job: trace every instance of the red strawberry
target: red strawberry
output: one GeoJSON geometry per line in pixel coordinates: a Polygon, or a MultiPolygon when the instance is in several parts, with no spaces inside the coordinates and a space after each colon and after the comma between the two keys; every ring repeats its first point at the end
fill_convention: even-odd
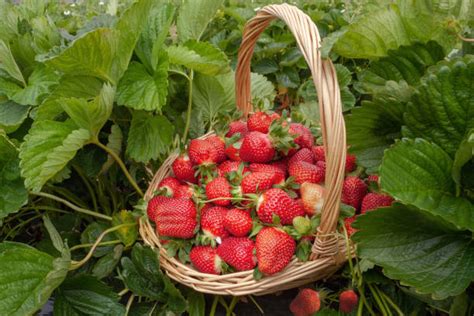
{"type": "MultiPolygon", "coordinates": [[[[182,199],[170,198],[156,205],[155,218],[157,233],[161,236],[165,236],[185,239],[192,238],[197,225],[196,218],[197,213],[194,203],[188,199],[182,199]]],[[[150,208],[151,201],[150,200],[149,206],[150,208]]]]}
{"type": "Polygon", "coordinates": [[[242,193],[246,194],[251,193],[262,192],[271,188],[273,185],[283,183],[285,180],[284,176],[280,173],[253,172],[249,174],[244,177],[241,183],[242,193]]]}
{"type": "Polygon", "coordinates": [[[281,172],[282,176],[286,176],[286,171],[283,170],[282,167],[273,163],[272,164],[252,163],[249,166],[250,171],[255,172],[275,173],[281,172]]]}
{"type": "Polygon", "coordinates": [[[206,142],[207,140],[214,148],[217,154],[217,158],[216,163],[220,163],[224,161],[228,159],[227,158],[225,151],[225,142],[221,137],[213,135],[206,138],[206,142]]]}
{"type": "Polygon", "coordinates": [[[276,167],[280,169],[285,176],[287,176],[286,175],[288,171],[288,159],[289,158],[285,157],[284,158],[277,161],[271,162],[270,165],[276,167]]]}
{"type": "Polygon", "coordinates": [[[171,200],[171,198],[170,197],[162,196],[155,196],[148,202],[147,209],[147,214],[149,219],[153,221],[156,221],[156,216],[157,210],[159,205],[167,201],[171,200]]]}
{"type": "Polygon", "coordinates": [[[296,183],[301,184],[305,182],[318,183],[323,182],[325,174],[324,170],[319,167],[304,161],[297,161],[289,166],[289,172],[290,176],[294,177],[296,183]]]}
{"type": "Polygon", "coordinates": [[[311,288],[306,288],[299,291],[298,295],[293,299],[290,305],[290,310],[294,316],[310,316],[314,314],[320,310],[320,300],[319,293],[311,288]]]}
{"type": "Polygon", "coordinates": [[[221,258],[217,255],[217,250],[209,246],[196,246],[191,249],[190,254],[190,258],[191,262],[197,270],[204,273],[215,274],[221,274],[222,270],[222,262],[221,258]]]}
{"type": "Polygon", "coordinates": [[[238,237],[242,237],[247,236],[250,232],[253,226],[252,219],[249,213],[243,210],[235,208],[227,211],[224,220],[224,228],[234,236],[238,237]]]}
{"type": "Polygon", "coordinates": [[[363,198],[361,206],[361,213],[363,214],[367,212],[368,211],[376,209],[380,207],[386,207],[391,205],[394,200],[392,197],[385,194],[377,193],[369,193],[363,198]]]}
{"type": "Polygon", "coordinates": [[[226,135],[226,137],[230,137],[239,132],[241,137],[245,136],[248,132],[248,130],[247,123],[239,120],[240,121],[234,121],[229,124],[229,130],[226,135]]]}
{"type": "Polygon", "coordinates": [[[314,162],[314,158],[313,154],[311,150],[307,148],[303,148],[298,151],[290,158],[288,162],[288,166],[289,166],[299,161],[304,161],[308,163],[313,164],[314,162]]]}
{"type": "Polygon", "coordinates": [[[208,200],[219,199],[221,200],[212,201],[215,204],[221,206],[227,206],[231,204],[231,199],[221,199],[219,198],[232,198],[231,187],[229,183],[226,178],[222,177],[217,177],[211,181],[207,184],[205,189],[206,191],[206,195],[208,200]]]}
{"type": "Polygon", "coordinates": [[[289,132],[292,134],[297,135],[297,136],[294,140],[295,143],[299,145],[300,148],[307,148],[311,149],[314,144],[314,137],[312,134],[310,129],[303,125],[299,123],[291,123],[289,128],[289,132]]]}
{"type": "Polygon", "coordinates": [[[313,146],[312,149],[313,154],[316,161],[325,161],[325,155],[324,146],[313,146]]]}
{"type": "Polygon", "coordinates": [[[260,163],[264,163],[268,162],[272,160],[275,154],[275,150],[270,139],[268,135],[257,131],[253,131],[248,133],[242,140],[242,144],[240,148],[240,157],[243,161],[260,163]]]}
{"type": "MultiPolygon", "coordinates": [[[[235,171],[236,173],[239,169],[239,167],[244,163],[237,161],[227,160],[220,164],[217,169],[219,177],[224,177],[228,175],[229,173],[235,171]]],[[[250,170],[245,166],[244,165],[242,173],[244,174],[250,170]]]]}
{"type": "Polygon", "coordinates": [[[324,201],[325,188],[320,185],[308,182],[304,182],[300,188],[302,202],[306,213],[309,215],[320,214],[324,201]]]}
{"type": "Polygon", "coordinates": [[[354,290],[346,290],[342,292],[341,291],[339,298],[339,310],[344,313],[351,313],[355,308],[358,304],[358,296],[355,292],[354,290]]]}
{"type": "Polygon", "coordinates": [[[250,115],[247,122],[247,126],[249,131],[257,131],[263,133],[268,133],[269,129],[270,126],[273,121],[280,118],[280,116],[276,113],[268,114],[264,112],[257,112],[251,115],[250,115]]]}
{"type": "Polygon", "coordinates": [[[189,156],[184,154],[180,156],[173,162],[172,166],[173,172],[176,178],[184,182],[197,183],[197,180],[195,176],[195,170],[193,169],[193,165],[189,158],[189,156]]]}
{"type": "Polygon", "coordinates": [[[352,227],[352,223],[355,221],[356,217],[356,215],[349,217],[344,219],[344,223],[347,233],[349,237],[358,230],[352,227]]]}
{"type": "Polygon", "coordinates": [[[178,179],[177,179],[173,177],[166,177],[159,183],[158,188],[166,190],[167,196],[174,196],[177,190],[178,191],[181,184],[178,179]]]}
{"type": "Polygon", "coordinates": [[[295,251],[296,245],[295,240],[290,235],[283,231],[274,227],[265,227],[257,234],[256,241],[256,252],[259,270],[265,275],[271,275],[281,271],[288,265],[292,258],[295,251]]]}
{"type": "Polygon", "coordinates": [[[346,173],[349,173],[355,170],[356,166],[356,156],[351,154],[347,153],[346,157],[345,170],[346,173]]]}
{"type": "Polygon", "coordinates": [[[376,183],[378,186],[379,182],[379,176],[374,174],[373,175],[369,175],[367,179],[367,182],[370,182],[368,183],[372,182],[376,183]]]}
{"type": "Polygon", "coordinates": [[[218,255],[228,264],[238,271],[250,270],[254,268],[256,264],[256,260],[254,254],[254,250],[255,246],[254,242],[250,239],[243,237],[230,237],[222,241],[222,243],[218,246],[217,251],[218,255]]]}
{"type": "Polygon", "coordinates": [[[190,161],[197,165],[203,165],[216,164],[220,157],[220,154],[214,145],[210,141],[201,139],[194,139],[190,142],[188,150],[190,161]]]}
{"type": "Polygon", "coordinates": [[[194,195],[194,189],[192,185],[184,184],[185,185],[180,185],[178,189],[175,192],[174,197],[177,198],[187,198],[189,199],[193,197],[194,195]]]}
{"type": "Polygon", "coordinates": [[[342,199],[341,197],[342,202],[349,205],[353,207],[357,210],[359,210],[362,200],[367,192],[367,185],[359,178],[355,176],[346,177],[343,183],[342,194],[342,199]]]}
{"type": "Polygon", "coordinates": [[[273,215],[279,216],[281,224],[285,225],[292,224],[293,217],[300,216],[304,216],[305,214],[303,208],[284,191],[278,188],[273,188],[264,192],[260,197],[258,201],[257,208],[257,214],[260,220],[265,223],[273,223],[273,215]]]}
{"type": "Polygon", "coordinates": [[[226,147],[225,152],[226,156],[231,160],[236,161],[241,161],[240,154],[240,149],[242,142],[242,140],[240,140],[226,147]]]}
{"type": "Polygon", "coordinates": [[[222,239],[228,237],[229,234],[224,227],[224,219],[228,210],[228,209],[218,206],[217,206],[204,210],[206,211],[201,211],[201,228],[206,236],[212,239],[219,237],[222,239]]]}

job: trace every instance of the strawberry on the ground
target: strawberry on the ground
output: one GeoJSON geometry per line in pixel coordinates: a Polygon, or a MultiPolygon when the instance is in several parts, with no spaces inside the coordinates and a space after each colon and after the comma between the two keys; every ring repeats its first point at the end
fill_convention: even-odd
{"type": "Polygon", "coordinates": [[[372,182],[376,183],[378,186],[379,182],[379,176],[374,174],[373,175],[369,175],[367,178],[367,182],[370,182],[368,183],[372,182]]]}
{"type": "Polygon", "coordinates": [[[274,215],[279,216],[281,224],[286,225],[291,224],[294,217],[299,216],[304,216],[305,213],[302,207],[294,200],[290,197],[288,193],[281,189],[277,188],[273,188],[266,191],[259,197],[257,207],[257,214],[260,220],[265,223],[272,223],[274,215]]]}
{"type": "Polygon", "coordinates": [[[166,195],[169,196],[173,197],[178,190],[181,185],[181,184],[178,179],[177,179],[173,177],[166,177],[159,183],[158,188],[166,191],[166,195]]]}
{"type": "Polygon", "coordinates": [[[289,173],[294,179],[296,183],[301,184],[305,182],[320,183],[324,181],[325,171],[321,168],[317,166],[304,161],[298,161],[289,165],[289,173]]]}
{"type": "Polygon", "coordinates": [[[225,177],[230,173],[235,171],[235,172],[239,171],[239,169],[242,165],[242,173],[244,174],[249,171],[249,168],[244,165],[243,166],[243,162],[228,160],[220,164],[217,169],[219,177],[225,177]]]}
{"type": "Polygon", "coordinates": [[[228,231],[224,227],[224,219],[228,210],[228,209],[219,206],[215,206],[204,211],[201,211],[201,217],[200,221],[201,225],[201,229],[203,230],[205,236],[213,240],[219,237],[222,239],[228,237],[229,235],[228,231]]]}
{"type": "Polygon", "coordinates": [[[243,121],[239,120],[240,121],[234,121],[229,124],[229,129],[225,136],[228,137],[230,137],[239,132],[241,137],[245,136],[248,132],[248,130],[247,123],[243,121]]]}
{"type": "Polygon", "coordinates": [[[231,266],[238,271],[243,271],[250,270],[254,268],[256,264],[256,259],[254,255],[254,251],[255,245],[253,241],[245,237],[229,237],[222,241],[222,243],[217,247],[217,252],[224,262],[231,266]]]}
{"type": "Polygon", "coordinates": [[[155,221],[156,221],[156,215],[158,208],[159,205],[167,201],[171,200],[171,197],[161,196],[155,196],[148,202],[147,207],[147,215],[150,220],[155,221]]]}
{"type": "Polygon", "coordinates": [[[205,273],[220,275],[222,271],[222,260],[218,255],[216,249],[209,246],[196,246],[191,249],[190,254],[190,261],[198,271],[205,273]]]}
{"type": "Polygon", "coordinates": [[[258,264],[258,269],[265,275],[272,275],[284,269],[290,262],[295,251],[296,245],[295,240],[290,235],[283,231],[274,227],[265,227],[257,234],[256,241],[256,252],[258,264]]]}
{"type": "Polygon", "coordinates": [[[268,114],[264,112],[255,112],[254,114],[250,115],[247,121],[247,126],[249,131],[257,131],[263,133],[268,133],[269,129],[270,126],[273,121],[280,118],[280,114],[274,113],[268,114]]]}
{"type": "Polygon", "coordinates": [[[355,216],[345,218],[344,220],[344,224],[348,235],[349,237],[358,230],[352,227],[352,223],[355,221],[356,217],[356,215],[353,215],[355,216]]]}
{"type": "Polygon", "coordinates": [[[296,135],[295,142],[295,143],[299,145],[300,148],[306,148],[311,149],[314,144],[314,137],[311,132],[311,130],[307,127],[299,123],[291,123],[289,128],[289,132],[292,134],[296,135]]]}
{"type": "Polygon", "coordinates": [[[249,193],[253,193],[262,192],[269,189],[274,185],[278,184],[282,184],[285,180],[284,176],[280,173],[254,172],[246,175],[242,180],[241,185],[242,193],[246,194],[249,193]]]}
{"type": "Polygon", "coordinates": [[[304,161],[308,163],[313,164],[314,162],[314,158],[313,154],[311,150],[307,148],[303,148],[299,150],[288,160],[288,166],[290,166],[295,163],[299,161],[304,161]]]}
{"type": "Polygon", "coordinates": [[[275,173],[281,173],[281,175],[285,177],[286,173],[281,166],[277,165],[272,162],[272,164],[255,163],[251,163],[249,166],[250,171],[252,172],[256,172],[275,173]]]}
{"type": "Polygon", "coordinates": [[[309,288],[305,288],[300,290],[298,294],[292,301],[290,305],[290,310],[294,316],[311,316],[320,310],[320,300],[319,293],[314,290],[309,288]]]}
{"type": "Polygon", "coordinates": [[[236,161],[241,161],[240,154],[240,148],[242,144],[242,140],[239,140],[234,143],[229,144],[225,149],[225,153],[227,157],[231,160],[236,161]]]}
{"type": "Polygon", "coordinates": [[[188,151],[189,157],[192,163],[196,165],[208,165],[217,163],[220,157],[219,153],[215,146],[209,140],[205,139],[192,139],[189,145],[188,151]]]}
{"type": "Polygon", "coordinates": [[[346,290],[342,292],[341,291],[339,298],[339,310],[344,313],[351,313],[355,308],[358,304],[358,296],[355,292],[354,290],[346,290]]]}
{"type": "Polygon", "coordinates": [[[361,213],[363,214],[367,212],[368,211],[376,209],[380,207],[386,207],[391,205],[394,200],[391,196],[384,194],[380,193],[376,193],[370,192],[372,193],[369,193],[363,198],[361,206],[361,213]]]}
{"type": "Polygon", "coordinates": [[[173,172],[176,178],[184,182],[197,183],[197,180],[195,176],[195,170],[193,169],[193,165],[188,155],[184,154],[178,157],[172,164],[172,166],[173,172]]]}
{"type": "Polygon", "coordinates": [[[243,161],[261,163],[265,163],[270,162],[273,158],[275,154],[275,150],[272,143],[270,137],[266,134],[256,131],[250,132],[243,138],[239,153],[240,157],[243,161]]]}
{"type": "Polygon", "coordinates": [[[189,199],[193,197],[194,195],[194,189],[192,185],[184,184],[182,185],[180,185],[178,189],[175,192],[174,197],[177,198],[187,198],[189,199]]]}
{"type": "Polygon", "coordinates": [[[250,232],[253,226],[252,218],[249,213],[240,209],[234,208],[229,210],[228,210],[225,216],[224,221],[224,227],[228,232],[234,236],[238,237],[242,237],[247,236],[250,232]]]}
{"type": "Polygon", "coordinates": [[[359,210],[362,201],[367,192],[367,186],[364,181],[359,178],[355,176],[346,177],[343,183],[342,194],[341,198],[342,202],[353,207],[357,210],[359,210]]]}
{"type": "Polygon", "coordinates": [[[228,159],[227,158],[225,151],[225,142],[221,137],[214,135],[211,136],[207,137],[206,139],[214,148],[217,154],[217,158],[216,163],[220,163],[228,159]]]}
{"type": "Polygon", "coordinates": [[[148,205],[148,208],[155,208],[154,212],[154,218],[158,235],[186,239],[193,237],[197,225],[196,218],[197,212],[194,204],[190,199],[173,198],[169,198],[158,203],[153,201],[154,199],[161,200],[157,197],[151,200],[148,205]]]}
{"type": "Polygon", "coordinates": [[[379,176],[374,174],[375,175],[369,175],[366,180],[366,182],[370,191],[372,191],[376,192],[380,191],[380,183],[379,176]]]}
{"type": "Polygon", "coordinates": [[[346,154],[345,171],[347,173],[349,173],[355,170],[356,168],[356,156],[348,153],[346,154]]]}
{"type": "Polygon", "coordinates": [[[317,145],[319,146],[313,146],[312,149],[313,154],[316,161],[325,161],[325,155],[324,146],[317,145]]]}
{"type": "Polygon", "coordinates": [[[324,198],[325,190],[321,185],[307,182],[304,182],[300,188],[301,197],[304,209],[307,214],[311,216],[316,214],[320,214],[324,202],[324,198]]]}
{"type": "Polygon", "coordinates": [[[219,199],[212,202],[215,204],[221,206],[227,206],[231,204],[230,198],[232,198],[231,187],[227,179],[223,177],[218,177],[208,182],[205,189],[206,191],[206,196],[208,200],[219,199]]]}

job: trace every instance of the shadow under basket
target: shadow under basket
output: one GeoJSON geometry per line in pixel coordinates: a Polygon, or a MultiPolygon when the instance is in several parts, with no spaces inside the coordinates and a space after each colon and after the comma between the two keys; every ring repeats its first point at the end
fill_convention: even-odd
{"type": "MultiPolygon", "coordinates": [[[[236,89],[236,104],[245,119],[252,110],[250,82],[250,63],[254,47],[258,37],[269,24],[277,18],[283,20],[292,32],[312,74],[314,84],[318,93],[318,101],[321,120],[321,127],[323,142],[326,154],[326,177],[325,182],[326,194],[322,210],[321,221],[312,249],[310,260],[305,262],[298,261],[295,256],[284,270],[271,276],[265,276],[259,280],[254,279],[253,270],[217,275],[208,274],[199,272],[190,265],[183,264],[176,258],[168,256],[166,250],[161,244],[154,228],[146,217],[141,218],[139,224],[140,234],[146,244],[159,250],[161,267],[170,278],[197,291],[211,294],[240,296],[245,295],[263,295],[301,286],[308,283],[327,278],[341,267],[349,256],[353,256],[354,248],[347,249],[345,239],[337,230],[341,195],[346,155],[346,136],[339,89],[335,70],[331,60],[322,60],[320,54],[320,38],[317,28],[310,18],[299,9],[287,4],[267,6],[259,10],[255,17],[248,21],[244,29],[235,75],[236,89]]],[[[147,201],[153,197],[153,192],[162,179],[172,174],[171,164],[179,155],[175,153],[170,155],[155,175],[145,195],[147,201]]]]}

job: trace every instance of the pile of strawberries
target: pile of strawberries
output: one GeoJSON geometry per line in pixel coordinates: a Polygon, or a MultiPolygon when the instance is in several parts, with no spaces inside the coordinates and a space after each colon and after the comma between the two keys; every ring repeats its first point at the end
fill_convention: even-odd
{"type": "MultiPolygon", "coordinates": [[[[324,200],[325,158],[324,148],[314,143],[316,138],[311,129],[299,123],[293,123],[283,115],[275,113],[257,112],[250,116],[246,122],[240,120],[231,122],[223,135],[191,140],[186,149],[172,164],[173,175],[163,179],[156,189],[156,195],[148,202],[147,215],[156,225],[156,232],[169,254],[177,257],[184,263],[190,262],[199,272],[214,274],[255,269],[255,276],[272,275],[284,269],[290,262],[295,254],[301,260],[307,260],[320,217],[321,209],[324,200]]],[[[391,198],[377,193],[367,193],[367,184],[359,177],[351,175],[356,169],[355,156],[348,154],[345,169],[348,175],[344,182],[342,202],[363,212],[392,202],[391,198]]]]}

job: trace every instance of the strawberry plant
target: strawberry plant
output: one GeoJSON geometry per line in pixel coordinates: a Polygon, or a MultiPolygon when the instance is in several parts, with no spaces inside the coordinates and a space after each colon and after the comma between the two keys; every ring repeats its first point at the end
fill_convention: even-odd
{"type": "Polygon", "coordinates": [[[147,214],[155,223],[170,256],[211,275],[256,269],[255,276],[264,278],[284,268],[294,255],[303,262],[309,258],[324,199],[326,170],[325,153],[321,144],[317,96],[310,73],[292,35],[282,22],[272,23],[257,41],[252,62],[252,102],[259,110],[243,122],[235,110],[234,71],[244,25],[268,1],[212,0],[153,1],[149,0],[61,1],[0,1],[0,309],[4,315],[31,315],[42,309],[54,309],[54,315],[95,315],[228,314],[256,314],[258,310],[298,315],[355,314],[359,315],[428,314],[471,315],[474,311],[474,243],[474,108],[473,9],[470,1],[371,1],[293,2],[314,20],[323,38],[321,53],[334,62],[345,116],[349,148],[339,224],[341,238],[357,243],[357,256],[328,279],[276,296],[234,298],[204,295],[174,282],[161,270],[157,252],[144,244],[138,230],[138,220],[147,214]],[[142,199],[154,173],[172,152],[180,153],[172,165],[173,174],[157,185],[154,198],[146,205],[142,199]],[[207,142],[194,140],[210,131],[219,134],[207,142]],[[207,198],[211,203],[194,203],[207,198]]]}

